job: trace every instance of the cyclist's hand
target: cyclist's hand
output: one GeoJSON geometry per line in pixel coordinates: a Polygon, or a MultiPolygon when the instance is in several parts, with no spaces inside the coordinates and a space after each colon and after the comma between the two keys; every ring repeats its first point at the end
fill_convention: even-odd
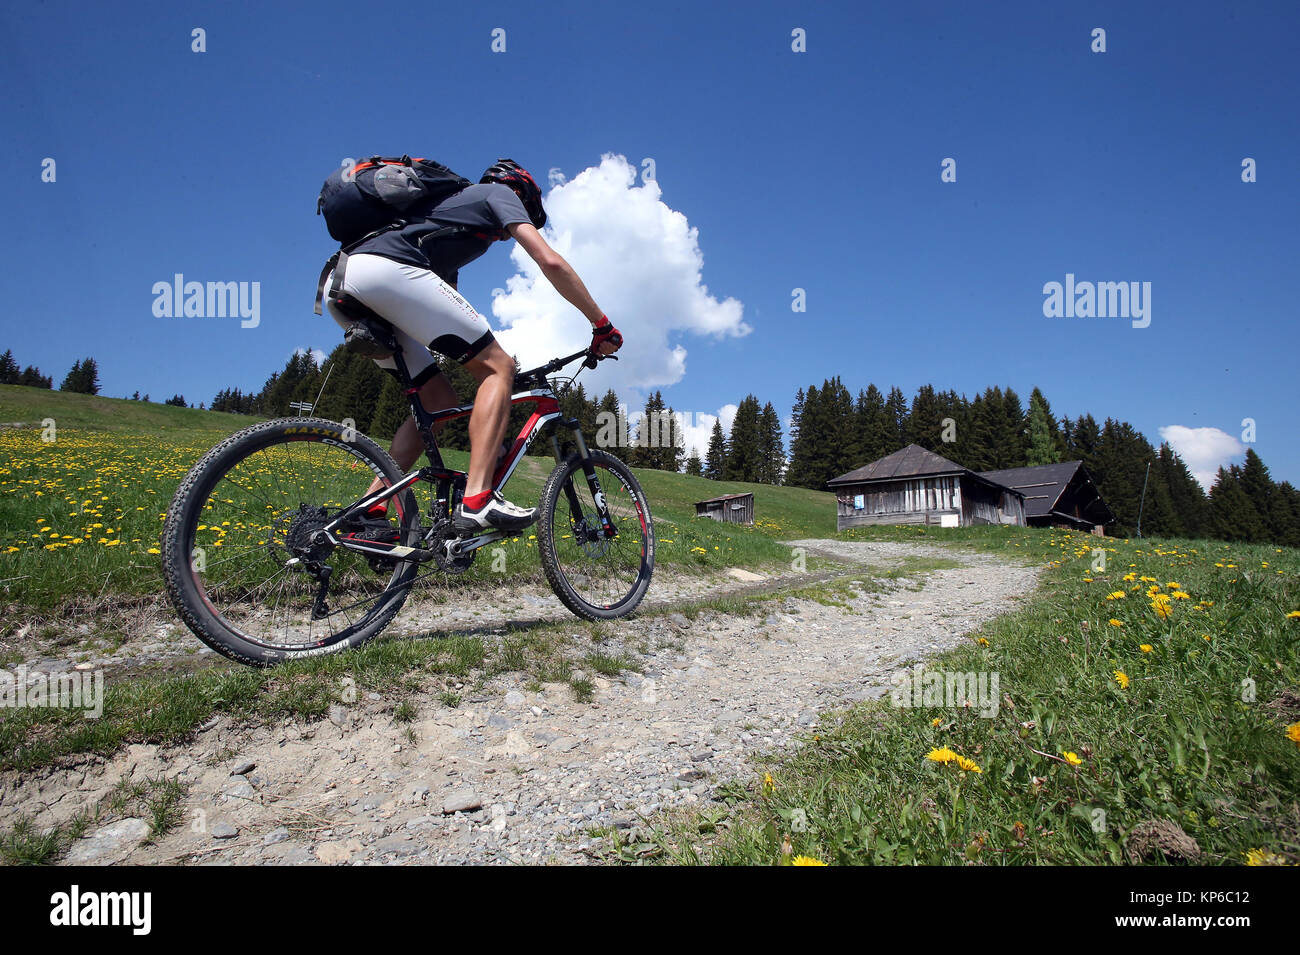
{"type": "Polygon", "coordinates": [[[602,316],[602,322],[593,328],[593,337],[590,351],[592,355],[603,358],[618,350],[623,343],[623,336],[607,317],[602,316]]]}

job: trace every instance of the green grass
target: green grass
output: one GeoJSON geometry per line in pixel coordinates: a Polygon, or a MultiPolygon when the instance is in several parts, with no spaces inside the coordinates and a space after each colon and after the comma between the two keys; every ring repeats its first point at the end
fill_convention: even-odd
{"type": "Polygon", "coordinates": [[[1133,827],[1155,819],[1175,823],[1199,843],[1202,864],[1241,864],[1254,849],[1294,863],[1300,860],[1300,746],[1286,737],[1288,725],[1300,723],[1300,620],[1286,617],[1300,608],[1300,552],[1270,547],[1182,541],[1121,541],[1061,532],[991,528],[944,534],[949,543],[1023,556],[1047,567],[1040,595],[973,634],[969,644],[928,661],[931,671],[998,673],[1004,700],[993,719],[966,708],[893,706],[888,696],[825,720],[792,756],[760,761],[756,780],[729,789],[721,817],[718,808],[676,819],[642,847],[616,847],[616,857],[730,864],[778,864],[800,855],[833,864],[1114,864],[1125,860],[1133,827]],[[1190,599],[1171,601],[1171,617],[1161,621],[1146,595],[1147,582],[1123,580],[1128,573],[1156,578],[1166,595],[1177,582],[1190,599]],[[975,763],[980,773],[926,758],[945,747],[975,763]],[[1094,547],[1105,548],[1106,571],[1094,570],[1094,547]]]}
{"type": "Polygon", "coordinates": [[[102,825],[116,819],[136,817],[146,820],[149,826],[149,841],[154,841],[177,828],[184,820],[183,801],[188,788],[177,779],[162,777],[150,777],[138,780],[122,779],[103,800],[85,808],[60,825],[40,827],[29,817],[18,817],[0,837],[0,862],[7,865],[45,865],[55,862],[94,824],[102,825]]]}
{"type": "Polygon", "coordinates": [[[10,427],[21,425],[40,430],[45,419],[53,418],[57,430],[76,430],[115,433],[150,433],[183,440],[191,436],[208,435],[215,441],[259,419],[238,415],[135,401],[11,385],[0,385],[0,423],[10,427]]]}
{"type": "MultiPolygon", "coordinates": [[[[123,598],[155,599],[162,591],[159,539],[165,513],[179,481],[204,452],[224,437],[259,420],[248,417],[13,386],[0,386],[0,420],[24,426],[0,428],[0,599],[8,604],[10,622],[29,611],[57,617],[83,611],[90,606],[123,605],[123,598]],[[50,442],[41,422],[50,417],[56,422],[50,442]]],[[[638,470],[656,521],[659,565],[711,569],[733,566],[762,569],[791,565],[792,553],[779,539],[832,533],[834,526],[832,495],[808,490],[712,481],[666,472],[638,470]],[[741,490],[756,490],[758,524],[747,528],[694,518],[694,500],[741,490]]],[[[523,460],[507,488],[510,498],[524,504],[535,504],[554,460],[533,456],[523,460]]],[[[504,543],[507,574],[537,572],[536,542],[530,533],[504,543]]],[[[467,576],[470,581],[499,580],[492,561],[481,555],[467,576]]],[[[468,465],[466,452],[446,451],[448,465],[463,469],[468,465]]]]}
{"type": "Polygon", "coordinates": [[[43,865],[51,862],[68,849],[75,840],[84,832],[85,826],[40,828],[29,818],[19,818],[6,833],[0,834],[0,862],[6,865],[43,865]]]}

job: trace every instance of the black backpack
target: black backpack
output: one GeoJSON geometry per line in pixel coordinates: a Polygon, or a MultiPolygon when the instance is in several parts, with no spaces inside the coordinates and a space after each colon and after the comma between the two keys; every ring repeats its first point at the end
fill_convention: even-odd
{"type": "Polygon", "coordinates": [[[392,227],[401,221],[402,213],[417,203],[432,205],[470,185],[470,181],[433,160],[412,157],[388,158],[375,156],[352,165],[335,169],[323,184],[318,200],[317,213],[323,214],[330,235],[345,248],[372,234],[392,227]]]}

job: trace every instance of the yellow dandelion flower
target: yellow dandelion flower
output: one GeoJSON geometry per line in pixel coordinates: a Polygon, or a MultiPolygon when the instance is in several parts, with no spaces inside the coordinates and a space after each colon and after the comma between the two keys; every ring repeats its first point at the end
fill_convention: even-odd
{"type": "Polygon", "coordinates": [[[1109,625],[1116,627],[1123,627],[1123,622],[1115,618],[1110,618],[1109,622],[1108,620],[1109,625]]]}
{"type": "Polygon", "coordinates": [[[1125,599],[1127,594],[1123,591],[1115,591],[1107,595],[1105,599],[1109,601],[1125,599]]]}
{"type": "Polygon", "coordinates": [[[1287,738],[1298,745],[1300,745],[1300,723],[1295,723],[1290,725],[1286,729],[1286,734],[1287,738]]]}
{"type": "Polygon", "coordinates": [[[1145,644],[1141,644],[1139,648],[1141,652],[1145,653],[1149,653],[1153,651],[1152,645],[1143,643],[1145,644]]]}
{"type": "Polygon", "coordinates": [[[1175,600],[1186,600],[1190,599],[1190,595],[1183,591],[1179,590],[1173,592],[1170,596],[1175,600]]]}
{"type": "Polygon", "coordinates": [[[940,726],[941,720],[938,716],[932,719],[931,726],[936,727],[940,726]]]}
{"type": "Polygon", "coordinates": [[[926,759],[938,763],[946,763],[954,761],[958,758],[956,753],[947,747],[933,749],[927,754],[926,759]]]}
{"type": "Polygon", "coordinates": [[[1078,766],[1082,764],[1082,760],[1073,752],[1067,751],[1062,753],[1064,760],[1069,764],[1073,766],[1078,766]]]}
{"type": "Polygon", "coordinates": [[[1300,619],[1300,610],[1287,612],[1286,617],[1289,619],[1300,619]]]}
{"type": "Polygon", "coordinates": [[[805,856],[797,856],[789,863],[793,866],[826,866],[826,863],[811,857],[805,856]]]}
{"type": "Polygon", "coordinates": [[[1252,849],[1244,853],[1246,866],[1267,866],[1286,865],[1285,858],[1278,854],[1262,849],[1252,849]]]}
{"type": "Polygon", "coordinates": [[[983,774],[981,768],[971,760],[963,756],[957,755],[955,760],[960,770],[983,774]]]}
{"type": "Polygon", "coordinates": [[[1162,620],[1168,619],[1172,614],[1171,606],[1168,602],[1152,601],[1151,608],[1162,620]]]}
{"type": "Polygon", "coordinates": [[[1121,689],[1127,689],[1130,683],[1130,679],[1123,671],[1117,670],[1114,672],[1114,676],[1121,689]]]}
{"type": "Polygon", "coordinates": [[[985,638],[979,637],[976,642],[980,645],[986,647],[990,646],[989,641],[985,638]]]}

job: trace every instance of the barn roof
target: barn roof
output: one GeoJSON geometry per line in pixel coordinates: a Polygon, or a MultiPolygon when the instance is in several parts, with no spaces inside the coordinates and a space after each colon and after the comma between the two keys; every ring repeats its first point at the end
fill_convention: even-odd
{"type": "Polygon", "coordinates": [[[937,454],[915,444],[911,444],[895,452],[864,466],[828,481],[829,485],[866,483],[915,477],[970,473],[967,469],[937,454]]]}
{"type": "MultiPolygon", "coordinates": [[[[982,476],[997,483],[1019,490],[1024,494],[1026,517],[1047,517],[1054,513],[1056,506],[1066,489],[1083,467],[1081,461],[1068,461],[1027,467],[980,472],[982,476]]],[[[1108,516],[1106,523],[1115,518],[1093,486],[1093,492],[1108,516]]],[[[1081,476],[1092,486],[1091,478],[1084,468],[1081,476]]],[[[1078,519],[1065,515],[1057,515],[1074,520],[1078,519]]]]}
{"type": "Polygon", "coordinates": [[[696,505],[721,502],[753,496],[753,492],[746,492],[742,493],[728,494],[705,500],[695,502],[696,505]]]}

